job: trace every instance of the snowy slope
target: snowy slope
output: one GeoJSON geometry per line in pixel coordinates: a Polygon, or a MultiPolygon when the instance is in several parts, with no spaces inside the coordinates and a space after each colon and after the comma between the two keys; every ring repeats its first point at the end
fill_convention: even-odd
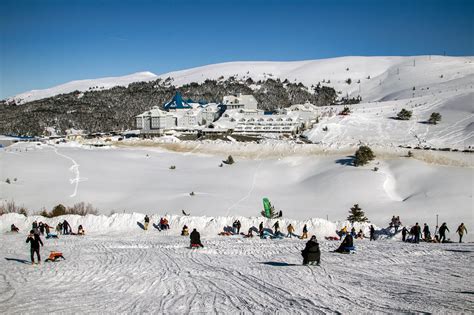
{"type": "Polygon", "coordinates": [[[434,227],[437,214],[452,226],[464,221],[468,226],[474,226],[474,219],[472,215],[472,180],[473,176],[472,159],[465,153],[450,154],[462,160],[444,166],[426,162],[445,157],[435,152],[415,152],[416,159],[405,159],[406,151],[395,152],[390,155],[376,151],[378,159],[366,167],[356,168],[347,164],[353,151],[340,152],[324,155],[303,151],[309,149],[311,145],[290,146],[282,143],[281,151],[275,150],[279,143],[241,145],[233,143],[209,145],[191,142],[194,153],[169,152],[159,148],[126,148],[90,149],[86,147],[50,146],[31,144],[15,145],[0,151],[0,158],[5,166],[1,168],[1,178],[18,179],[10,185],[0,180],[0,197],[4,200],[12,200],[34,211],[40,210],[43,206],[49,209],[60,203],[71,205],[77,202],[89,202],[106,214],[112,210],[129,212],[181,214],[182,208],[196,216],[257,216],[262,208],[262,198],[266,197],[290,219],[328,218],[332,221],[344,220],[352,204],[359,203],[371,221],[379,226],[386,226],[392,215],[400,215],[403,223],[426,222],[434,227]],[[232,154],[237,162],[231,166],[217,167],[228,154],[232,154]],[[169,170],[170,165],[176,165],[176,170],[169,170]],[[376,173],[371,169],[376,166],[380,169],[376,173]],[[196,195],[190,196],[192,190],[196,195]]]}
{"type": "Polygon", "coordinates": [[[173,85],[178,86],[193,82],[202,82],[208,79],[218,79],[222,76],[226,78],[233,76],[237,79],[251,78],[255,81],[273,78],[287,79],[292,82],[301,82],[309,87],[318,83],[333,87],[344,95],[354,96],[360,95],[367,101],[412,97],[411,89],[415,86],[419,89],[418,95],[423,94],[420,87],[428,87],[442,89],[462,89],[472,85],[474,70],[473,57],[418,56],[408,57],[344,57],[316,60],[285,62],[231,62],[210,65],[162,74],[157,76],[150,72],[142,72],[122,77],[75,81],[43,90],[35,90],[23,93],[10,98],[19,104],[76,90],[85,91],[92,87],[97,87],[105,89],[120,85],[125,86],[132,82],[153,80],[157,78],[173,78],[173,85]],[[344,83],[349,77],[352,81],[351,85],[344,83]]]}
{"type": "Polygon", "coordinates": [[[96,79],[92,79],[73,81],[60,85],[46,89],[28,91],[7,99],[8,102],[14,101],[18,104],[22,104],[28,102],[41,99],[46,98],[60,94],[69,93],[78,90],[78,91],[99,90],[109,89],[116,86],[128,86],[129,84],[134,82],[155,80],[157,76],[150,72],[141,72],[119,77],[109,77],[96,79]]]}
{"type": "MultiPolygon", "coordinates": [[[[0,313],[5,314],[30,313],[161,313],[186,314],[190,313],[299,314],[342,313],[473,313],[474,299],[472,294],[474,249],[473,244],[409,244],[394,240],[355,240],[356,252],[350,255],[332,253],[339,242],[320,240],[321,266],[302,267],[301,251],[306,241],[297,239],[267,240],[237,236],[225,237],[205,235],[201,238],[205,248],[197,250],[189,250],[189,238],[178,236],[179,227],[174,220],[171,224],[172,230],[161,232],[152,227],[146,233],[136,223],[144,218],[141,214],[119,215],[106,219],[95,217],[102,224],[99,232],[94,231],[94,218],[67,218],[76,229],[78,223],[84,224],[86,236],[62,236],[58,239],[45,240],[42,250],[43,260],[51,250],[62,251],[66,261],[29,266],[29,246],[25,243],[26,235],[23,229],[17,234],[3,233],[6,224],[13,222],[23,228],[21,216],[9,215],[0,217],[0,313]]],[[[188,218],[190,228],[196,227],[205,234],[205,228],[195,224],[201,218],[188,218]]],[[[47,220],[55,225],[63,217],[47,220]]],[[[243,228],[248,229],[250,221],[243,221],[243,228]]],[[[316,231],[310,227],[310,234],[316,231]]]]}

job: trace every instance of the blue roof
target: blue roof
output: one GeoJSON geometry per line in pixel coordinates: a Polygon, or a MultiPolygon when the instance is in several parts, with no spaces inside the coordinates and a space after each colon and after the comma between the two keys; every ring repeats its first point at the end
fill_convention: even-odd
{"type": "Polygon", "coordinates": [[[187,102],[183,101],[182,96],[180,92],[176,92],[176,93],[170,102],[164,104],[163,107],[165,110],[176,109],[191,109],[192,107],[187,102]]]}

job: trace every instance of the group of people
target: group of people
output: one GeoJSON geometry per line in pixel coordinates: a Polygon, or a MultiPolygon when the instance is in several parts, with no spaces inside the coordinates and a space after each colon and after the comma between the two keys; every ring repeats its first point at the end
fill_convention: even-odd
{"type": "MultiPolygon", "coordinates": [[[[440,227],[436,226],[435,231],[434,237],[432,237],[431,232],[428,225],[425,222],[422,230],[418,222],[408,230],[407,227],[403,227],[402,232],[402,241],[405,242],[419,243],[421,239],[426,242],[441,243],[450,242],[450,240],[446,238],[446,233],[450,231],[445,221],[440,227]]],[[[456,231],[459,237],[459,243],[462,243],[463,234],[467,234],[467,229],[462,222],[458,227],[456,231]]]]}
{"type": "MultiPolygon", "coordinates": [[[[158,227],[157,226],[158,230],[165,230],[170,228],[169,223],[167,219],[161,216],[158,227]]],[[[144,220],[143,230],[148,230],[150,219],[148,215],[145,215],[144,220]]]]}
{"type": "Polygon", "coordinates": [[[401,217],[397,216],[398,217],[392,216],[391,222],[389,223],[389,227],[391,228],[395,228],[395,233],[397,233],[399,228],[402,224],[401,223],[400,218],[401,217]]]}

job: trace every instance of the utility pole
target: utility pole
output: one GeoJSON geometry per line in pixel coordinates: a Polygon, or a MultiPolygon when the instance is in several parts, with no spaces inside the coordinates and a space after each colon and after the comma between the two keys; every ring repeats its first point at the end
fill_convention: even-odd
{"type": "Polygon", "coordinates": [[[413,67],[417,66],[416,65],[416,59],[414,59],[413,62],[413,67]]]}

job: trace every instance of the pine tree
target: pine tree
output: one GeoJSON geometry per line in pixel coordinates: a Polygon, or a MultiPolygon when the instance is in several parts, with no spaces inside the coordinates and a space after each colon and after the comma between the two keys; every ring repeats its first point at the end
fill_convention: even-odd
{"type": "Polygon", "coordinates": [[[367,163],[375,158],[375,156],[372,150],[367,146],[360,146],[358,150],[357,150],[355,154],[354,165],[357,166],[361,166],[367,164],[367,163]]]}
{"type": "Polygon", "coordinates": [[[433,112],[430,117],[428,121],[429,123],[434,124],[435,124],[436,126],[437,122],[441,121],[442,116],[441,115],[440,113],[434,112],[433,112]]]}
{"type": "Polygon", "coordinates": [[[408,120],[410,119],[412,115],[412,111],[407,110],[403,108],[397,115],[397,118],[401,120],[408,120]]]}
{"type": "Polygon", "coordinates": [[[355,222],[367,222],[369,218],[365,217],[365,214],[359,206],[358,204],[354,204],[354,205],[355,206],[351,207],[349,212],[350,214],[347,219],[352,224],[355,222]]]}

